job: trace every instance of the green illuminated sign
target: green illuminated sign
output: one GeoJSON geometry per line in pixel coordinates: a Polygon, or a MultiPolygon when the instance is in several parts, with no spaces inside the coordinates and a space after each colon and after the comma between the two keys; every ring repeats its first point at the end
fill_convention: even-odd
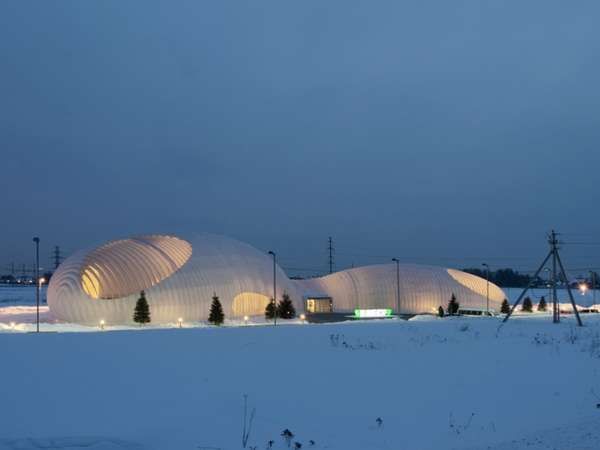
{"type": "Polygon", "coordinates": [[[389,309],[354,309],[354,318],[383,318],[392,316],[393,310],[388,308],[389,309]]]}

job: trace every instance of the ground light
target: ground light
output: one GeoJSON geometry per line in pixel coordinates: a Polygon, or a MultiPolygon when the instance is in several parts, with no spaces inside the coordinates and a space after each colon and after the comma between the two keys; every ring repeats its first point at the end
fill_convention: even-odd
{"type": "Polygon", "coordinates": [[[245,326],[246,325],[248,324],[249,316],[245,315],[243,318],[245,326]]]}
{"type": "Polygon", "coordinates": [[[299,317],[302,323],[305,323],[306,319],[306,318],[305,314],[300,314],[300,316],[299,317]]]}
{"type": "Polygon", "coordinates": [[[103,330],[105,329],[105,321],[103,318],[101,321],[100,319],[99,326],[102,331],[103,330]]]}
{"type": "Polygon", "coordinates": [[[579,290],[581,294],[581,295],[585,295],[587,291],[588,287],[587,284],[583,283],[579,284],[579,290]]]}
{"type": "Polygon", "coordinates": [[[10,322],[10,326],[11,330],[14,330],[16,326],[16,323],[14,322],[10,322]]]}
{"type": "Polygon", "coordinates": [[[183,318],[179,317],[177,321],[178,323],[178,327],[181,328],[182,328],[183,318]]]}

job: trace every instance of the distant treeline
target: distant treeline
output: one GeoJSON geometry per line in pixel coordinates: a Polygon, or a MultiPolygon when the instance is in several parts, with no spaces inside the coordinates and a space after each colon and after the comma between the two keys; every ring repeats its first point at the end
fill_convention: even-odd
{"type": "MultiPolygon", "coordinates": [[[[490,281],[500,287],[526,287],[530,282],[532,277],[526,274],[522,274],[515,270],[508,268],[500,269],[494,271],[490,271],[489,276],[490,281]]],[[[463,271],[486,279],[486,270],[477,268],[466,268],[463,271]]]]}

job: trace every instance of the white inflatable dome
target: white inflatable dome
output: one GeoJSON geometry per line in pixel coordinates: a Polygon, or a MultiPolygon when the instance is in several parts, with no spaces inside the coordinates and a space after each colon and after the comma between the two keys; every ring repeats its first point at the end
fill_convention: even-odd
{"type": "MultiPolygon", "coordinates": [[[[215,234],[200,234],[188,239],[167,235],[149,235],[111,241],[98,247],[77,252],[62,263],[51,279],[47,297],[51,313],[59,320],[96,326],[102,320],[108,325],[124,325],[133,323],[133,312],[141,291],[145,292],[150,307],[152,323],[177,323],[178,319],[188,322],[207,321],[213,294],[220,298],[226,318],[241,318],[245,316],[262,316],[273,295],[273,260],[269,254],[237,240],[215,234]]],[[[388,308],[404,314],[435,313],[439,306],[446,307],[452,295],[456,296],[462,307],[485,309],[487,284],[485,280],[461,271],[439,267],[400,264],[400,307],[397,306],[396,264],[383,264],[345,270],[322,277],[305,280],[290,280],[278,265],[276,269],[278,301],[287,292],[299,313],[305,311],[305,301],[312,298],[331,299],[334,312],[352,313],[354,309],[388,308]]],[[[505,296],[501,288],[489,283],[490,308],[497,312],[505,296]]]]}
{"type": "MultiPolygon", "coordinates": [[[[185,321],[207,320],[214,293],[219,297],[227,318],[249,315],[263,315],[267,304],[273,296],[273,264],[271,256],[237,240],[213,234],[201,234],[187,240],[173,236],[157,235],[136,237],[112,241],[95,249],[80,251],[64,261],[50,280],[47,297],[51,313],[60,320],[85,324],[98,324],[101,319],[108,324],[132,324],[135,304],[143,289],[149,304],[153,323],[176,323],[180,317],[185,321]]],[[[296,303],[296,307],[301,308],[301,296],[282,270],[277,265],[277,298],[280,299],[285,291],[296,303]]]]}

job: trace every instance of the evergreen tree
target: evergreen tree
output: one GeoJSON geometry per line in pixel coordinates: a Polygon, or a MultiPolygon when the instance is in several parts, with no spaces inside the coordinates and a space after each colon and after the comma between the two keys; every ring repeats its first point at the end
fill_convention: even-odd
{"type": "Polygon", "coordinates": [[[291,300],[288,294],[284,292],[283,297],[278,306],[278,316],[284,319],[291,319],[295,317],[296,313],[295,309],[291,300]]]}
{"type": "Polygon", "coordinates": [[[209,315],[208,322],[215,325],[219,325],[223,324],[224,320],[224,314],[223,309],[218,296],[214,293],[212,298],[212,302],[209,315]]]}
{"type": "Polygon", "coordinates": [[[528,312],[532,312],[533,308],[533,305],[531,300],[530,297],[527,297],[523,300],[522,311],[528,312]]]}
{"type": "Polygon", "coordinates": [[[504,314],[509,314],[510,310],[510,305],[507,299],[505,298],[502,303],[501,306],[500,312],[504,314]]]}
{"type": "Polygon", "coordinates": [[[278,313],[276,306],[275,308],[275,303],[272,298],[270,300],[266,306],[265,311],[265,318],[268,319],[274,319],[276,313],[278,313]]]}
{"type": "Polygon", "coordinates": [[[454,293],[453,293],[450,300],[448,304],[448,308],[447,309],[448,315],[455,315],[458,313],[459,309],[459,304],[454,293]]]}
{"type": "Polygon", "coordinates": [[[149,305],[145,297],[145,292],[141,290],[140,297],[137,301],[135,306],[133,318],[134,322],[138,323],[141,325],[151,322],[150,310],[149,305]]]}
{"type": "Polygon", "coordinates": [[[547,309],[547,304],[544,296],[542,296],[538,304],[537,310],[540,311],[546,311],[547,309]]]}
{"type": "Polygon", "coordinates": [[[439,306],[438,311],[438,316],[440,317],[444,317],[445,313],[444,315],[444,310],[442,306],[439,306]]]}

